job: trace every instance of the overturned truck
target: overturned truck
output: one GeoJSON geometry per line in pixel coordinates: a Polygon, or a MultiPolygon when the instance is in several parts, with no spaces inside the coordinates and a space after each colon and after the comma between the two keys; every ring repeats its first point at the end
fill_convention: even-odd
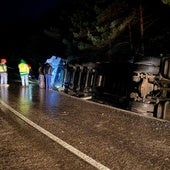
{"type": "Polygon", "coordinates": [[[131,100],[130,104],[129,102],[130,110],[134,111],[138,113],[144,114],[162,119],[170,120],[170,56],[168,57],[147,57],[137,58],[134,60],[133,69],[133,74],[132,79],[134,83],[134,87],[130,95],[131,100]]]}
{"type": "Polygon", "coordinates": [[[166,57],[147,57],[139,56],[141,57],[135,57],[130,63],[129,60],[123,60],[108,62],[101,62],[79,63],[76,62],[72,64],[68,63],[65,73],[64,83],[66,92],[71,91],[73,95],[80,97],[87,96],[91,96],[91,99],[94,100],[105,103],[109,103],[109,102],[113,105],[124,109],[128,109],[137,113],[162,119],[170,120],[170,56],[166,57]]]}

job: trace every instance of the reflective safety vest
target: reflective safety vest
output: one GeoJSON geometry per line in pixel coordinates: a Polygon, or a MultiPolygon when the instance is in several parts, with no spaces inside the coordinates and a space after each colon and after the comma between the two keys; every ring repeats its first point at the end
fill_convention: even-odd
{"type": "Polygon", "coordinates": [[[21,75],[25,75],[29,74],[29,69],[28,65],[24,63],[20,63],[18,66],[20,74],[21,75]]]}
{"type": "Polygon", "coordinates": [[[4,64],[0,63],[0,73],[4,73],[7,72],[7,68],[6,64],[4,64]]]}

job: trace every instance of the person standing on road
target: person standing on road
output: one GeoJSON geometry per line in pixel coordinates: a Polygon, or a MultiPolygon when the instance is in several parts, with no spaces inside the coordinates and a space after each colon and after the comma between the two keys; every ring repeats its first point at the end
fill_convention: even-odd
{"type": "Polygon", "coordinates": [[[45,86],[46,90],[52,90],[51,82],[52,74],[52,67],[50,63],[45,63],[43,73],[44,71],[45,79],[45,86]]]}
{"type": "Polygon", "coordinates": [[[28,87],[29,85],[29,71],[30,71],[29,67],[25,61],[26,60],[21,59],[19,64],[18,65],[20,75],[21,81],[23,87],[28,87]]]}
{"type": "Polygon", "coordinates": [[[3,86],[10,86],[7,84],[8,78],[7,67],[6,63],[7,61],[4,57],[2,60],[1,58],[0,69],[0,85],[3,86]]]}
{"type": "Polygon", "coordinates": [[[38,71],[39,75],[39,78],[38,76],[39,84],[40,89],[41,88],[45,88],[45,80],[43,70],[43,66],[40,62],[39,65],[38,71]]]}

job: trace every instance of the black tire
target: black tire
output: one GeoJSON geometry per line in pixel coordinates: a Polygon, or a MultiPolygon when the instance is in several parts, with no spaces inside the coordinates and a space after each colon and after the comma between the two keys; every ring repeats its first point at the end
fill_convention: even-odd
{"type": "Polygon", "coordinates": [[[162,103],[159,103],[156,108],[156,117],[160,119],[164,118],[163,117],[163,107],[162,103]]]}
{"type": "Polygon", "coordinates": [[[153,113],[154,111],[154,105],[152,104],[145,103],[133,101],[134,102],[130,102],[130,110],[135,112],[142,113],[153,113]]]}
{"type": "Polygon", "coordinates": [[[137,73],[148,73],[156,75],[159,73],[159,69],[161,68],[149,65],[135,65],[134,68],[134,72],[137,73]]]}
{"type": "Polygon", "coordinates": [[[170,101],[166,101],[164,105],[163,118],[163,119],[168,120],[170,121],[170,101]]]}
{"type": "Polygon", "coordinates": [[[154,57],[145,57],[143,58],[136,58],[134,62],[136,64],[148,65],[157,66],[155,67],[160,66],[160,60],[161,62],[160,58],[154,57]]]}
{"type": "Polygon", "coordinates": [[[169,60],[166,60],[164,64],[163,75],[165,77],[168,79],[170,79],[170,70],[169,66],[170,68],[170,64],[169,60]]]}

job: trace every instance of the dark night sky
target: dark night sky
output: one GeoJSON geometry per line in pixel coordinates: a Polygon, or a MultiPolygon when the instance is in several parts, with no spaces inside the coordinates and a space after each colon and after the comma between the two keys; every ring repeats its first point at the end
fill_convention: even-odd
{"type": "MultiPolygon", "coordinates": [[[[36,46],[39,46],[39,42],[47,42],[44,40],[42,40],[42,33],[45,25],[47,24],[48,20],[44,21],[43,22],[43,17],[47,15],[47,13],[53,10],[58,8],[61,4],[66,2],[68,0],[12,0],[1,0],[0,3],[0,40],[1,38],[0,45],[0,57],[2,56],[4,57],[11,58],[12,54],[14,56],[24,55],[27,54],[26,49],[30,48],[30,44],[27,43],[34,43],[32,48],[40,48],[36,46]]],[[[42,46],[46,46],[45,44],[42,44],[42,46]]],[[[39,47],[42,49],[43,49],[43,47],[39,47]]]]}
{"type": "Polygon", "coordinates": [[[44,26],[47,24],[48,20],[44,21],[43,18],[51,11],[60,7],[61,4],[66,2],[68,0],[1,0],[0,3],[0,58],[7,58],[8,67],[16,68],[18,63],[21,58],[26,59],[26,61],[32,65],[32,68],[37,67],[38,62],[42,62],[50,57],[50,51],[52,55],[55,48],[51,46],[55,43],[49,39],[49,41],[44,38],[43,35],[44,26]]]}
{"type": "Polygon", "coordinates": [[[44,15],[55,6],[59,5],[60,1],[61,0],[1,0],[0,3],[0,21],[4,23],[12,23],[21,20],[29,19],[34,20],[38,19],[44,15]]]}

